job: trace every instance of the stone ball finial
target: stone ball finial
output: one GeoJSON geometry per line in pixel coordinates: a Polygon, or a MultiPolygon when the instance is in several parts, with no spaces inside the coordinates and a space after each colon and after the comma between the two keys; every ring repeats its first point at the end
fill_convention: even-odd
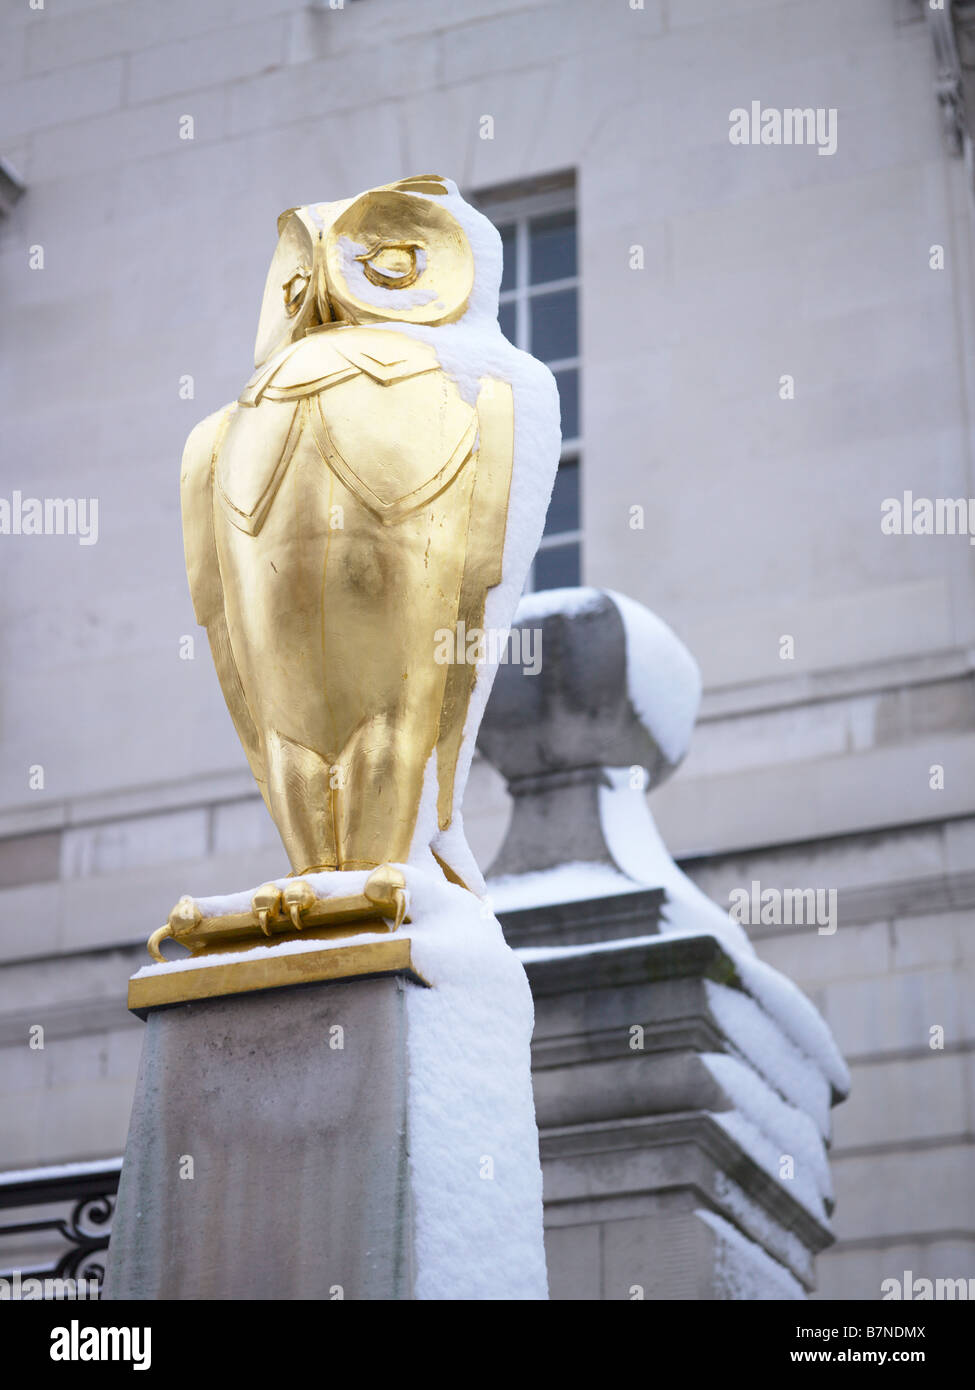
{"type": "Polygon", "coordinates": [[[524,596],[516,613],[514,628],[536,630],[535,652],[540,641],[540,668],[535,674],[524,663],[500,666],[477,743],[482,753],[509,781],[590,766],[645,767],[651,787],[662,783],[676,768],[686,754],[700,701],[701,683],[698,667],[686,648],[666,625],[643,605],[609,590],[574,588],[544,591],[524,596]]]}
{"type": "Polygon", "coordinates": [[[491,875],[499,876],[537,871],[576,861],[619,865],[604,832],[599,811],[599,788],[607,784],[606,768],[644,768],[644,790],[659,785],[677,768],[687,751],[700,700],[701,676],[693,657],[667,626],[640,603],[608,590],[577,588],[538,592],[522,598],[513,628],[533,631],[529,642],[520,634],[516,650],[532,652],[535,661],[500,665],[477,742],[483,756],[505,777],[514,802],[512,822],[491,875]]]}

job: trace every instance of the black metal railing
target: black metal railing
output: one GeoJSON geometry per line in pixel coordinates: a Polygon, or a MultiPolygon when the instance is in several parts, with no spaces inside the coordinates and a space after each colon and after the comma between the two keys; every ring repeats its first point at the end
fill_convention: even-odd
{"type": "Polygon", "coordinates": [[[98,1297],[104,1280],[105,1262],[122,1162],[120,1158],[0,1173],[0,1279],[7,1281],[6,1297],[74,1297],[72,1287],[84,1279],[84,1297],[98,1297]],[[41,1281],[20,1293],[27,1279],[41,1281]]]}

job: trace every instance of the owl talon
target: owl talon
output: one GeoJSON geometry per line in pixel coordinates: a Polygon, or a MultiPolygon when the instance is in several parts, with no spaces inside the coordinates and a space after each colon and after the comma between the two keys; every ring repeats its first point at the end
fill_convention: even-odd
{"type": "Polygon", "coordinates": [[[283,903],[296,929],[300,931],[304,925],[302,918],[307,911],[317,900],[315,893],[307,882],[301,879],[297,879],[288,884],[283,894],[283,903]]]}
{"type": "Polygon", "coordinates": [[[390,865],[386,864],[378,867],[370,876],[365,885],[365,896],[379,908],[383,915],[394,919],[394,930],[398,929],[404,921],[407,908],[406,881],[402,872],[390,865]]]}
{"type": "Polygon", "coordinates": [[[399,929],[405,919],[407,904],[406,892],[402,889],[396,889],[392,896],[392,902],[395,908],[394,931],[399,929]]]}
{"type": "Polygon", "coordinates": [[[167,922],[164,926],[152,933],[147,942],[147,948],[151,958],[158,963],[166,963],[166,958],[162,953],[160,947],[163,940],[172,938],[173,934],[171,925],[167,922]]]}
{"type": "Polygon", "coordinates": [[[166,963],[166,958],[160,950],[162,940],[171,939],[179,940],[199,927],[203,919],[200,908],[191,896],[185,894],[178,901],[169,914],[166,924],[152,933],[147,943],[147,948],[151,958],[158,963],[166,963]]]}
{"type": "Polygon", "coordinates": [[[178,938],[180,934],[198,927],[202,920],[202,914],[194,899],[188,895],[184,895],[178,901],[169,914],[168,923],[171,935],[178,938]]]}
{"type": "Polygon", "coordinates": [[[263,885],[257,889],[252,899],[252,909],[264,935],[268,937],[272,935],[270,923],[280,915],[282,896],[280,889],[273,883],[263,885]]]}

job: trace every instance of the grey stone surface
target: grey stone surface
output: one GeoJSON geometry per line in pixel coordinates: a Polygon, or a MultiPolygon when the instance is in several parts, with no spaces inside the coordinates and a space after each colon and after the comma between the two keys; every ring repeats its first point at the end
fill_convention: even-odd
{"type": "Polygon", "coordinates": [[[659,931],[661,911],[665,901],[663,889],[637,890],[595,900],[509,910],[499,914],[506,940],[514,948],[553,945],[558,946],[577,945],[649,935],[659,931]]]}
{"type": "Polygon", "coordinates": [[[680,763],[668,757],[634,706],[629,695],[627,633],[613,596],[591,590],[591,600],[567,611],[518,618],[513,627],[538,629],[541,635],[542,669],[533,675],[517,663],[501,664],[477,739],[480,752],[504,777],[513,800],[513,814],[504,843],[490,870],[494,877],[542,869],[573,861],[616,864],[599,822],[598,800],[606,766],[644,768],[648,788],[662,783],[680,763]]]}
{"type": "MultiPolygon", "coordinates": [[[[536,1008],[533,1073],[545,1186],[546,1238],[552,1299],[717,1299],[803,1295],[815,1289],[815,1256],[833,1242],[825,1217],[813,1214],[722,1125],[720,1117],[736,1107],[705,1063],[709,1054],[733,1055],[751,1074],[750,1086],[771,1101],[776,1093],[763,1049],[771,1036],[781,1052],[792,1045],[765,1015],[766,1034],[746,1018],[730,1031],[714,1008],[715,990],[742,992],[733,963],[714,937],[661,937],[657,940],[526,963],[536,1008]],[[732,1251],[699,1216],[708,1211],[735,1242],[732,1251]],[[643,1030],[634,1048],[635,1025],[643,1030]]],[[[561,905],[560,916],[593,918],[596,903],[561,905]]]]}
{"type": "Polygon", "coordinates": [[[656,782],[671,765],[635,712],[627,692],[627,647],[625,627],[616,605],[608,594],[600,593],[590,603],[571,612],[556,611],[541,617],[519,617],[514,628],[532,628],[541,631],[542,665],[538,674],[528,674],[523,666],[513,663],[500,665],[478,740],[482,752],[511,782],[592,765],[625,766],[636,764],[655,770],[656,782]]]}
{"type": "Polygon", "coordinates": [[[106,1297],[117,1299],[396,1299],[409,1297],[412,1283],[412,1220],[406,1134],[406,984],[393,978],[310,985],[153,1011],[148,1020],[108,1262],[106,1297]],[[336,1025],[344,1031],[342,1049],[331,1046],[336,1025]],[[191,1157],[193,1178],[179,1176],[191,1157]]]}
{"type": "Polygon", "coordinates": [[[0,888],[7,888],[47,881],[58,877],[60,854],[60,834],[55,831],[0,839],[0,888]]]}
{"type": "MultiPolygon", "coordinates": [[[[778,1272],[796,1280],[809,1293],[815,1286],[814,1254],[826,1241],[823,1227],[809,1218],[705,1112],[635,1122],[573,1127],[569,1132],[557,1131],[542,1135],[542,1152],[549,1192],[546,1220],[548,1230],[595,1224],[607,1246],[622,1237],[639,1244],[633,1255],[639,1260],[620,1271],[604,1253],[602,1299],[623,1298],[631,1281],[644,1285],[648,1298],[728,1298],[718,1289],[711,1247],[702,1243],[692,1261],[685,1244],[701,1209],[715,1214],[732,1226],[743,1248],[772,1260],[778,1272]],[[680,1271],[679,1281],[661,1287],[654,1272],[661,1266],[680,1271]],[[643,1227],[636,1239],[625,1228],[636,1221],[643,1227]],[[670,1224],[678,1213],[685,1220],[670,1224]]],[[[573,1273],[549,1261],[550,1297],[556,1300],[573,1273]]]]}
{"type": "Polygon", "coordinates": [[[512,797],[512,815],[504,842],[490,869],[491,876],[496,878],[533,871],[551,869],[568,862],[595,863],[615,867],[615,862],[600,825],[598,805],[599,790],[606,780],[602,767],[590,767],[555,771],[537,776],[515,778],[507,785],[512,797]]]}

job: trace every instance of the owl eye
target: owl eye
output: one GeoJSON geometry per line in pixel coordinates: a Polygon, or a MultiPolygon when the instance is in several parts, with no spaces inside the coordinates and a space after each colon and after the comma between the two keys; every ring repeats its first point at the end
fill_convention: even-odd
{"type": "Polygon", "coordinates": [[[305,269],[300,269],[283,284],[284,301],[286,313],[293,317],[298,311],[310,281],[309,273],[305,269]]]}
{"type": "Polygon", "coordinates": [[[364,274],[371,284],[394,289],[407,287],[415,283],[423,268],[422,252],[417,243],[404,243],[386,244],[356,257],[363,265],[364,274]]]}

